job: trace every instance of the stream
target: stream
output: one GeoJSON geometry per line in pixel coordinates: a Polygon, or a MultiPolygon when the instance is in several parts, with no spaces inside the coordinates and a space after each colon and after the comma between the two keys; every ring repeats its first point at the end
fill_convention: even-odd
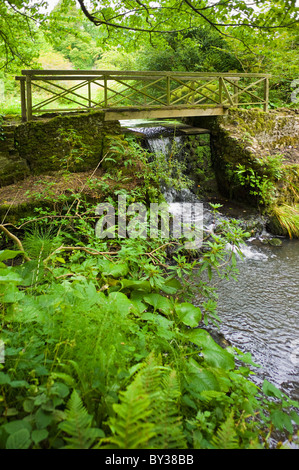
{"type": "MultiPolygon", "coordinates": [[[[264,230],[257,238],[249,240],[242,248],[244,258],[237,261],[238,274],[237,279],[221,280],[217,287],[218,295],[218,306],[217,313],[221,320],[219,328],[215,327],[216,334],[220,332],[232,345],[244,352],[250,352],[253,360],[261,367],[254,369],[255,375],[251,379],[260,385],[265,378],[282,390],[295,400],[299,400],[299,285],[298,276],[299,240],[282,239],[282,245],[278,246],[263,245],[262,239],[271,235],[264,230]]],[[[167,137],[159,140],[158,131],[162,127],[156,128],[147,127],[142,123],[133,123],[132,128],[136,131],[145,132],[152,151],[167,152],[167,137]]],[[[173,205],[174,209],[180,201],[190,199],[196,202],[195,196],[186,191],[179,195],[169,189],[165,194],[167,202],[173,205]]],[[[207,219],[204,223],[209,224],[209,212],[206,208],[203,216],[207,219]]],[[[150,123],[146,126],[158,125],[150,123]]]]}
{"type": "Polygon", "coordinates": [[[239,273],[236,280],[221,280],[218,286],[218,314],[221,320],[220,331],[231,344],[244,352],[249,351],[254,359],[261,367],[255,371],[259,382],[265,378],[273,383],[287,393],[291,398],[299,400],[299,326],[298,322],[299,304],[298,260],[299,250],[299,240],[283,240],[282,245],[278,247],[246,245],[243,251],[244,259],[237,262],[239,273]]]}

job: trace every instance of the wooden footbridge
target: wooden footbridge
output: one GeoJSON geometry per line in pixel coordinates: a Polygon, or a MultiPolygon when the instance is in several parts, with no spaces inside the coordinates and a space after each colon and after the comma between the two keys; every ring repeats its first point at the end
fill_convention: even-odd
{"type": "Polygon", "coordinates": [[[22,75],[15,78],[20,81],[22,121],[31,121],[36,114],[100,110],[105,111],[105,121],[132,119],[171,118],[190,116],[201,116],[224,115],[230,107],[258,107],[267,112],[269,96],[269,74],[251,73],[208,73],[186,72],[157,72],[86,70],[23,70],[22,75]]]}

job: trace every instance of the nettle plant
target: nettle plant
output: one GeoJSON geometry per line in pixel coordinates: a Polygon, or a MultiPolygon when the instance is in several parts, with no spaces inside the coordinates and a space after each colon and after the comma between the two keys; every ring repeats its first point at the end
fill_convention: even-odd
{"type": "MultiPolygon", "coordinates": [[[[237,275],[235,252],[226,250],[227,241],[238,248],[245,235],[235,222],[230,224],[226,221],[219,232],[204,240],[201,252],[188,252],[178,240],[128,238],[108,240],[97,239],[84,227],[84,238],[87,242],[82,245],[82,234],[73,235],[72,246],[68,233],[60,228],[60,243],[45,257],[33,250],[25,254],[22,241],[18,239],[18,250],[5,249],[0,252],[0,297],[1,337],[5,351],[5,360],[0,366],[0,448],[110,448],[116,449],[223,448],[267,448],[272,430],[277,429],[290,436],[299,418],[295,410],[298,405],[266,380],[260,388],[249,379],[256,366],[249,355],[231,347],[224,349],[213,340],[206,328],[210,321],[217,322],[215,290],[212,283],[219,277],[237,275]],[[201,302],[197,306],[192,303],[194,289],[201,292],[201,302]]],[[[57,230],[54,214],[46,222],[57,230]]],[[[217,206],[212,209],[217,218],[217,206]]]]}

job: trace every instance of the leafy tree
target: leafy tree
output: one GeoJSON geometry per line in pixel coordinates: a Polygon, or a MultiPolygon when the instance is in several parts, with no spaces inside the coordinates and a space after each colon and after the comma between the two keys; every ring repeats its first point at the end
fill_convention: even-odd
{"type": "Polygon", "coordinates": [[[193,29],[185,33],[170,33],[165,36],[165,48],[161,49],[148,46],[139,53],[137,61],[140,69],[157,70],[207,71],[226,71],[230,70],[243,71],[241,63],[237,59],[233,50],[224,37],[214,30],[209,26],[201,26],[203,27],[193,29]]]}
{"type": "Polygon", "coordinates": [[[46,38],[53,46],[54,50],[60,53],[73,64],[75,68],[82,69],[87,69],[93,67],[95,60],[101,55],[101,50],[98,46],[96,40],[96,35],[93,31],[96,27],[90,23],[76,7],[75,1],[68,2],[67,5],[61,0],[53,10],[49,16],[49,20],[48,29],[45,33],[46,38]]]}
{"type": "Polygon", "coordinates": [[[76,47],[70,44],[73,49],[77,47],[78,51],[73,51],[73,60],[81,65],[87,59],[84,55],[90,44],[89,36],[103,43],[109,39],[110,45],[122,43],[127,49],[136,50],[136,44],[155,43],[156,46],[163,43],[165,35],[181,33],[184,37],[196,28],[208,26],[228,39],[233,37],[248,47],[251,37],[263,31],[272,36],[278,31],[291,31],[297,27],[296,6],[295,0],[254,0],[250,3],[238,0],[221,0],[213,2],[208,0],[184,0],[180,2],[173,0],[161,0],[157,2],[134,0],[124,0],[112,3],[108,0],[75,0],[61,0],[59,7],[49,21],[48,2],[44,0],[2,0],[0,7],[0,46],[1,52],[0,67],[9,67],[12,63],[29,65],[37,55],[36,35],[38,30],[50,29],[54,41],[56,34],[59,41],[64,37],[66,19],[71,20],[69,33],[76,38],[76,47]],[[72,25],[75,5],[80,9],[76,13],[78,19],[72,25]],[[88,45],[83,55],[81,49],[84,42],[88,45]],[[88,20],[85,27],[83,16],[88,20]]]}
{"type": "Polygon", "coordinates": [[[108,36],[113,35],[118,30],[131,32],[131,38],[140,39],[140,32],[144,42],[144,33],[148,33],[151,39],[155,33],[163,34],[168,33],[184,33],[203,24],[208,25],[223,35],[240,39],[238,35],[239,28],[257,31],[264,31],[271,32],[287,28],[293,28],[297,25],[296,16],[296,0],[277,0],[273,1],[263,0],[256,0],[249,3],[245,1],[235,0],[221,1],[184,0],[180,2],[173,0],[161,0],[157,2],[134,0],[125,0],[112,4],[107,0],[90,0],[91,7],[88,8],[86,0],[78,0],[81,9],[85,16],[95,25],[106,29],[108,36]]]}
{"type": "Polygon", "coordinates": [[[37,39],[38,33],[37,24],[43,21],[44,17],[40,12],[40,8],[44,2],[39,1],[31,2],[28,0],[16,0],[12,2],[5,0],[0,3],[0,69],[15,68],[23,64],[30,65],[33,59],[38,56],[38,52],[34,44],[37,39]]]}

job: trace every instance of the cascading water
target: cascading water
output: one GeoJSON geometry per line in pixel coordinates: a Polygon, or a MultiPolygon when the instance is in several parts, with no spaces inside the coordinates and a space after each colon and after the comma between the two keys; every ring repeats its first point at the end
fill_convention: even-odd
{"type": "MultiPolygon", "coordinates": [[[[237,259],[237,266],[239,273],[236,280],[221,280],[217,286],[218,296],[218,308],[217,313],[221,320],[220,331],[231,344],[243,351],[250,351],[254,361],[261,367],[253,372],[257,375],[252,379],[259,383],[265,378],[280,387],[293,399],[299,400],[299,335],[298,316],[299,308],[298,301],[299,297],[298,266],[299,241],[282,239],[282,245],[277,247],[264,245],[264,240],[272,237],[262,225],[260,231],[242,247],[243,259],[237,259]]],[[[152,152],[161,152],[167,154],[171,145],[171,138],[168,131],[164,131],[164,136],[160,139],[159,134],[162,128],[154,130],[142,127],[142,132],[146,133],[148,145],[152,152]]],[[[199,202],[195,195],[189,190],[176,191],[171,188],[164,188],[164,197],[169,204],[171,212],[180,211],[181,202],[199,202]]],[[[211,232],[216,229],[214,218],[204,201],[203,223],[205,232],[211,232]]],[[[178,146],[183,137],[176,137],[178,146]]]]}

